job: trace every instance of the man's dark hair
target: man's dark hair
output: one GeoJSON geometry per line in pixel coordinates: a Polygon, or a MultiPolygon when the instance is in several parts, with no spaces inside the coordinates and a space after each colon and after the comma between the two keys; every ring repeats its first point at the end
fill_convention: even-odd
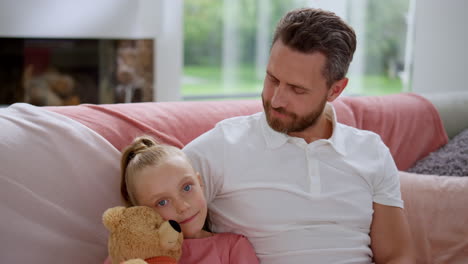
{"type": "Polygon", "coordinates": [[[272,45],[279,39],[288,47],[300,52],[307,53],[320,52],[326,56],[327,60],[323,73],[329,87],[335,82],[345,77],[356,47],[356,36],[354,30],[338,16],[333,13],[319,9],[307,8],[303,8],[290,11],[281,19],[276,28],[273,39],[272,45]]]}

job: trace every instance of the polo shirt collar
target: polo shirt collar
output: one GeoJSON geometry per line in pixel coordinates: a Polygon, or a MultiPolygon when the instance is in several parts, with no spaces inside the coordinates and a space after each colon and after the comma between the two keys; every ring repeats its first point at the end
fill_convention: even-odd
{"type": "Polygon", "coordinates": [[[267,146],[272,149],[278,148],[287,142],[290,137],[286,134],[278,132],[272,129],[269,125],[266,119],[266,115],[265,112],[262,112],[262,116],[260,120],[263,133],[267,146]]]}
{"type": "MultiPolygon", "coordinates": [[[[308,145],[316,143],[314,142],[324,141],[332,146],[335,151],[342,155],[345,155],[345,146],[344,137],[342,134],[343,132],[336,128],[338,124],[335,111],[333,106],[331,103],[327,103],[324,110],[324,114],[326,118],[332,122],[333,131],[331,137],[328,139],[324,139],[312,142],[308,145]]],[[[265,113],[262,111],[262,117],[260,120],[264,138],[268,147],[272,149],[278,148],[289,141],[289,140],[295,138],[286,134],[278,132],[272,129],[267,122],[265,113]]]]}
{"type": "Polygon", "coordinates": [[[345,143],[345,135],[343,135],[343,129],[339,129],[335,110],[332,104],[331,103],[327,103],[325,108],[324,113],[327,119],[328,119],[332,122],[332,126],[333,128],[331,137],[327,140],[336,151],[340,154],[344,156],[346,154],[345,143]]]}

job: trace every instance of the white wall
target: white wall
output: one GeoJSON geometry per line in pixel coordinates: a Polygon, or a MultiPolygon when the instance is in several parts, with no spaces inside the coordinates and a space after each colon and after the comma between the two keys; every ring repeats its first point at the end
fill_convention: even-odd
{"type": "Polygon", "coordinates": [[[161,16],[157,41],[156,66],[157,64],[156,87],[157,101],[176,101],[181,100],[181,87],[183,60],[183,0],[146,0],[148,1],[161,2],[161,7],[159,13],[161,16]]]}
{"type": "Polygon", "coordinates": [[[155,98],[159,101],[179,100],[180,96],[179,91],[181,77],[182,59],[182,24],[183,0],[82,0],[78,1],[72,0],[1,0],[0,5],[0,37],[40,37],[63,38],[155,38],[155,98]]]}
{"type": "MultiPolygon", "coordinates": [[[[157,28],[152,26],[158,23],[146,24],[139,23],[145,15],[143,10],[139,10],[141,5],[148,4],[144,1],[118,1],[108,0],[92,1],[88,0],[80,1],[72,1],[44,0],[40,1],[28,0],[3,0],[0,4],[0,35],[4,36],[19,37],[59,37],[69,38],[78,37],[101,38],[147,37],[151,37],[156,34],[157,28]]],[[[157,9],[157,4],[152,6],[157,9]]]]}
{"type": "Polygon", "coordinates": [[[416,2],[415,19],[412,77],[412,91],[418,93],[430,93],[454,91],[468,91],[468,84],[466,80],[468,73],[468,16],[465,15],[468,10],[468,1],[464,0],[420,0],[416,2]]]}

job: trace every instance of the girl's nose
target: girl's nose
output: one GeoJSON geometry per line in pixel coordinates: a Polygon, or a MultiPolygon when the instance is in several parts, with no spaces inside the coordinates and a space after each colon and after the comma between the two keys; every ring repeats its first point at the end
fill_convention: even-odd
{"type": "Polygon", "coordinates": [[[184,212],[189,208],[190,208],[190,204],[188,202],[183,199],[178,199],[175,203],[176,212],[180,214],[184,212]]]}

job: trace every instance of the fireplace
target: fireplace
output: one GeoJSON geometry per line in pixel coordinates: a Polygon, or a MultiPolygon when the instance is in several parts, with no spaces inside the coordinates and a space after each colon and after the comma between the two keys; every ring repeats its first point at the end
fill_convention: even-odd
{"type": "Polygon", "coordinates": [[[49,38],[29,38],[9,37],[0,39],[0,82],[2,86],[0,90],[0,105],[7,105],[17,102],[24,102],[40,106],[73,105],[87,103],[93,104],[143,102],[153,101],[154,81],[154,39],[125,39],[49,38]]]}

